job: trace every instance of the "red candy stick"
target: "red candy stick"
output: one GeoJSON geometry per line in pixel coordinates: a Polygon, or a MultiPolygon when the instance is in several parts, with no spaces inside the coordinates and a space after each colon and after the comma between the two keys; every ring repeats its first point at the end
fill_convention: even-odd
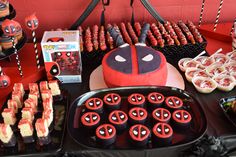
{"type": "Polygon", "coordinates": [[[35,31],[38,27],[39,22],[38,21],[37,16],[36,18],[35,14],[33,14],[25,18],[25,23],[26,27],[32,31],[32,35],[33,39],[34,47],[36,58],[36,60],[37,68],[40,69],[40,64],[37,45],[37,40],[35,35],[35,31]]]}

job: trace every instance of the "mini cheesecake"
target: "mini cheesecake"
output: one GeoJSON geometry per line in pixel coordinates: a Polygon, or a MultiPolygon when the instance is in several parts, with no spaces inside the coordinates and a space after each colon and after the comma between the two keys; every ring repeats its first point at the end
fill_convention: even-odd
{"type": "Polygon", "coordinates": [[[193,67],[195,68],[187,68],[185,72],[185,76],[187,80],[187,81],[192,82],[192,78],[193,78],[195,73],[203,70],[200,69],[198,68],[193,67]]]}
{"type": "Polygon", "coordinates": [[[51,90],[47,89],[43,89],[45,90],[41,90],[41,96],[43,101],[48,98],[52,98],[52,95],[51,90]]]}
{"type": "Polygon", "coordinates": [[[0,123],[0,139],[5,147],[14,147],[16,144],[16,139],[12,130],[9,124],[0,123]]]}
{"type": "Polygon", "coordinates": [[[214,63],[214,59],[211,57],[205,56],[201,56],[197,58],[196,61],[199,61],[197,62],[201,63],[202,67],[207,67],[214,63]]]}
{"type": "Polygon", "coordinates": [[[169,124],[165,123],[158,123],[153,127],[152,131],[153,133],[152,138],[152,142],[153,146],[166,146],[171,144],[173,135],[173,130],[171,126],[169,124]]]}
{"type": "Polygon", "coordinates": [[[99,126],[96,130],[96,140],[98,144],[103,146],[105,146],[103,147],[108,146],[112,144],[115,143],[116,139],[116,130],[114,126],[110,124],[103,124],[99,126]]]}
{"type": "Polygon", "coordinates": [[[33,134],[34,130],[32,125],[32,121],[31,121],[27,119],[21,119],[18,124],[18,128],[20,129],[20,133],[23,139],[24,143],[33,143],[34,141],[33,134]]]}
{"type": "Polygon", "coordinates": [[[143,108],[139,107],[136,107],[132,108],[129,112],[129,120],[131,124],[144,124],[146,121],[148,115],[147,111],[143,108]]]}
{"type": "Polygon", "coordinates": [[[49,80],[48,85],[51,91],[53,96],[60,95],[61,95],[61,91],[59,87],[58,81],[56,80],[52,80],[54,81],[50,81],[49,80]]]}
{"type": "Polygon", "coordinates": [[[202,77],[194,77],[192,81],[193,84],[197,91],[201,93],[210,93],[216,89],[217,87],[217,83],[214,79],[202,77]]]}
{"type": "Polygon", "coordinates": [[[5,108],[2,113],[2,116],[5,124],[14,125],[16,122],[16,118],[14,110],[11,108],[5,108]]]}
{"type": "Polygon", "coordinates": [[[149,138],[150,138],[150,130],[145,126],[141,124],[135,124],[137,125],[133,125],[129,130],[129,135],[131,140],[131,144],[135,146],[136,147],[142,147],[147,146],[149,138]]]}
{"type": "Polygon", "coordinates": [[[213,78],[217,83],[217,88],[220,90],[227,92],[231,91],[234,87],[235,85],[235,80],[233,76],[231,76],[224,74],[220,74],[222,75],[219,75],[213,78]]]}
{"type": "Polygon", "coordinates": [[[82,124],[84,128],[89,129],[96,129],[99,124],[100,124],[100,117],[98,113],[94,112],[87,112],[81,116],[81,124],[82,124]]]}
{"type": "Polygon", "coordinates": [[[120,95],[119,95],[115,93],[108,93],[110,94],[106,94],[103,99],[104,103],[106,108],[111,111],[111,110],[115,110],[120,109],[121,98],[120,95]]]}
{"type": "Polygon", "coordinates": [[[154,123],[159,122],[163,122],[168,123],[170,121],[171,115],[171,114],[167,109],[163,108],[159,108],[155,109],[152,113],[152,116],[154,123]]]}
{"type": "Polygon", "coordinates": [[[43,102],[43,108],[44,110],[49,109],[53,109],[53,99],[51,98],[46,98],[43,102]]]}
{"type": "Polygon", "coordinates": [[[109,114],[109,122],[115,126],[117,131],[119,131],[124,130],[127,126],[128,117],[126,113],[120,110],[115,110],[109,114]]]}
{"type": "Polygon", "coordinates": [[[45,110],[44,110],[42,114],[42,118],[46,120],[48,128],[50,126],[53,120],[53,110],[51,109],[47,109],[45,110]]]}
{"type": "Polygon", "coordinates": [[[25,93],[24,88],[22,83],[14,83],[13,90],[14,91],[20,91],[22,93],[22,97],[23,97],[25,93]]]}
{"type": "Polygon", "coordinates": [[[32,108],[28,107],[24,107],[21,111],[22,115],[22,119],[27,119],[31,121],[35,120],[34,119],[34,113],[32,108]]]}
{"type": "Polygon", "coordinates": [[[41,145],[46,145],[50,143],[51,141],[50,135],[49,134],[49,130],[47,125],[47,121],[44,119],[41,118],[37,119],[37,120],[35,124],[36,131],[38,139],[38,143],[41,145]]]}
{"type": "Polygon", "coordinates": [[[30,98],[29,98],[24,101],[25,107],[29,107],[33,109],[34,113],[38,112],[37,111],[37,103],[34,99],[30,98]]]}
{"type": "Polygon", "coordinates": [[[18,108],[22,108],[23,100],[22,94],[21,91],[17,90],[19,91],[13,91],[12,94],[12,100],[15,100],[17,102],[18,108]]]}
{"type": "Polygon", "coordinates": [[[187,67],[184,67],[184,63],[192,60],[192,58],[183,58],[179,60],[178,63],[179,69],[183,72],[185,72],[187,67]]]}
{"type": "Polygon", "coordinates": [[[161,106],[164,101],[165,97],[160,93],[156,92],[151,92],[153,93],[149,93],[147,97],[148,101],[150,105],[147,107],[150,108],[152,110],[153,110],[161,106]]]}
{"type": "Polygon", "coordinates": [[[92,98],[88,99],[85,103],[85,106],[88,111],[91,111],[96,112],[100,114],[103,112],[103,101],[99,98],[92,98]]]}
{"type": "Polygon", "coordinates": [[[7,104],[8,108],[12,108],[16,114],[17,112],[18,114],[18,105],[16,101],[11,99],[10,98],[7,102],[7,104]]]}
{"type": "Polygon", "coordinates": [[[172,113],[172,118],[175,125],[176,126],[179,128],[188,127],[190,126],[190,121],[191,123],[192,118],[189,112],[188,112],[184,110],[177,110],[172,113]]]}
{"type": "Polygon", "coordinates": [[[212,76],[216,76],[225,72],[226,72],[226,71],[225,67],[221,64],[217,62],[214,64],[213,64],[210,66],[206,68],[206,71],[208,75],[214,77],[212,76]]]}
{"type": "Polygon", "coordinates": [[[183,101],[179,98],[175,96],[170,96],[166,98],[165,101],[166,106],[171,110],[179,109],[182,108],[183,104],[183,101]]]}
{"type": "Polygon", "coordinates": [[[145,99],[144,95],[137,93],[133,93],[135,94],[131,94],[128,98],[128,103],[131,105],[128,105],[132,108],[133,107],[144,107],[145,103],[145,99]]]}
{"type": "Polygon", "coordinates": [[[43,90],[48,90],[49,89],[48,86],[48,82],[46,81],[41,81],[39,84],[40,89],[41,93],[43,90]]]}

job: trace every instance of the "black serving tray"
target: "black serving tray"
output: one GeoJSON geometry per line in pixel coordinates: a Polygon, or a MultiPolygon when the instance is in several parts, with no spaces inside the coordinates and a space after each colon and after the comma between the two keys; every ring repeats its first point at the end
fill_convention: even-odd
{"type": "Polygon", "coordinates": [[[9,15],[5,16],[6,17],[2,17],[1,16],[0,21],[4,21],[6,19],[12,19],[16,16],[16,12],[14,8],[10,3],[9,5],[9,15]]]}
{"type": "Polygon", "coordinates": [[[225,103],[232,102],[232,101],[236,101],[236,96],[233,96],[229,97],[220,99],[219,106],[220,104],[221,109],[222,109],[224,114],[231,123],[236,127],[236,113],[233,112],[230,108],[230,107],[225,105],[225,103]]]}
{"type": "MultiPolygon", "coordinates": [[[[1,52],[0,53],[0,60],[6,59],[7,58],[14,54],[14,50],[13,48],[9,48],[9,49],[4,50],[1,52]]],[[[24,45],[27,41],[27,37],[25,32],[23,31],[22,37],[18,42],[16,45],[16,48],[18,51],[19,54],[19,51],[24,45]]],[[[0,33],[1,35],[2,33],[2,32],[0,33]]]]}
{"type": "MultiPolygon", "coordinates": [[[[17,145],[14,147],[4,147],[0,141],[0,156],[23,156],[44,155],[48,155],[59,152],[62,148],[66,129],[66,119],[69,101],[68,95],[67,91],[61,89],[62,95],[53,97],[53,121],[49,128],[51,140],[52,141],[49,145],[40,146],[37,140],[35,128],[34,126],[34,136],[35,142],[33,143],[28,144],[24,144],[20,134],[20,132],[16,125],[12,126],[12,129],[17,139],[17,145]]],[[[36,120],[37,118],[41,118],[43,109],[42,105],[42,101],[39,97],[38,111],[39,112],[34,115],[33,127],[36,120]]],[[[18,123],[21,118],[21,110],[18,110],[18,112],[16,115],[17,120],[16,124],[19,124],[18,123]]],[[[5,102],[1,109],[1,114],[3,110],[3,109],[7,107],[7,102],[5,102]]],[[[28,98],[28,95],[29,91],[25,91],[24,100],[28,98]]],[[[3,118],[1,116],[0,121],[1,122],[3,122],[3,118]]],[[[10,94],[7,100],[11,97],[11,94],[10,94]]]]}
{"type": "MultiPolygon", "coordinates": [[[[184,102],[184,109],[190,112],[192,116],[192,121],[189,129],[183,131],[173,128],[174,132],[172,143],[170,146],[164,148],[176,147],[189,145],[193,143],[199,139],[205,134],[207,127],[207,121],[204,112],[198,102],[188,93],[182,90],[176,88],[166,87],[145,86],[141,87],[126,87],[105,89],[93,91],[86,93],[78,98],[72,103],[69,111],[68,120],[68,131],[70,135],[74,140],[77,143],[84,148],[88,149],[97,148],[107,149],[114,150],[135,150],[137,149],[130,144],[129,140],[128,131],[124,131],[122,134],[118,134],[116,140],[114,144],[110,146],[105,148],[97,144],[94,135],[87,134],[88,130],[83,129],[79,121],[82,113],[84,112],[84,104],[86,100],[92,97],[97,97],[102,98],[105,94],[113,92],[118,93],[122,98],[122,104],[121,109],[127,113],[128,109],[128,105],[127,98],[130,94],[135,93],[142,93],[145,97],[151,92],[158,92],[162,93],[165,97],[174,95],[180,97],[184,102]]],[[[153,146],[150,139],[148,146],[142,149],[149,149],[158,150],[162,148],[153,146]]],[[[106,116],[106,111],[102,115],[102,123],[108,123],[106,116]]],[[[150,116],[146,124],[150,129],[151,121],[150,116]]]]}

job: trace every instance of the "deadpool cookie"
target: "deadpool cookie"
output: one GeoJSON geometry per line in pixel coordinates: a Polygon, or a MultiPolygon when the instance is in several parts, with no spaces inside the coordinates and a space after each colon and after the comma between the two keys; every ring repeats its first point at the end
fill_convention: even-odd
{"type": "Polygon", "coordinates": [[[103,99],[105,106],[108,110],[116,110],[120,108],[121,98],[119,94],[113,93],[108,93],[110,94],[106,94],[103,99]]]}
{"type": "Polygon", "coordinates": [[[103,101],[99,98],[92,98],[88,99],[85,103],[85,106],[87,110],[99,113],[100,115],[103,111],[103,101]]]}
{"type": "Polygon", "coordinates": [[[163,146],[170,145],[172,140],[173,132],[173,130],[169,124],[165,123],[158,123],[153,127],[152,131],[153,133],[152,138],[152,142],[153,146],[163,146]]]}
{"type": "Polygon", "coordinates": [[[149,93],[147,97],[147,99],[149,103],[148,108],[150,108],[152,110],[156,109],[156,108],[161,106],[164,101],[165,97],[160,93],[156,92],[151,92],[153,93],[149,93]]]}
{"type": "Polygon", "coordinates": [[[152,113],[152,117],[154,122],[163,122],[168,123],[170,121],[171,115],[171,114],[167,109],[163,108],[159,108],[155,109],[152,113]]]}
{"type": "Polygon", "coordinates": [[[180,109],[183,105],[183,101],[179,98],[175,96],[170,96],[166,98],[165,103],[167,107],[171,110],[180,109]]]}
{"type": "Polygon", "coordinates": [[[137,107],[132,108],[129,112],[129,120],[131,124],[144,124],[146,120],[148,115],[147,111],[143,108],[137,107]]]}
{"type": "Polygon", "coordinates": [[[133,125],[129,130],[129,135],[131,140],[131,144],[137,147],[143,147],[147,145],[148,143],[148,142],[150,135],[150,130],[145,126],[141,124],[135,124],[137,125],[133,125]]]}
{"type": "Polygon", "coordinates": [[[96,130],[96,140],[99,145],[101,144],[103,146],[108,146],[114,143],[116,139],[116,130],[114,126],[110,124],[102,124],[104,125],[100,125],[96,130]]]}
{"type": "Polygon", "coordinates": [[[175,125],[176,126],[181,128],[182,127],[186,127],[190,126],[190,121],[191,123],[192,118],[190,113],[184,110],[177,110],[172,113],[172,118],[175,125]]]}
{"type": "Polygon", "coordinates": [[[81,122],[84,127],[90,129],[94,129],[99,125],[100,121],[100,117],[98,113],[94,112],[88,112],[84,114],[81,116],[81,122]]]}
{"type": "Polygon", "coordinates": [[[109,122],[114,125],[117,130],[121,130],[125,129],[127,125],[128,117],[126,113],[120,110],[115,110],[109,114],[109,122]]]}
{"type": "Polygon", "coordinates": [[[145,98],[144,95],[137,93],[133,93],[135,94],[131,94],[128,98],[128,101],[130,105],[131,109],[133,107],[144,107],[145,102],[145,98]]]}

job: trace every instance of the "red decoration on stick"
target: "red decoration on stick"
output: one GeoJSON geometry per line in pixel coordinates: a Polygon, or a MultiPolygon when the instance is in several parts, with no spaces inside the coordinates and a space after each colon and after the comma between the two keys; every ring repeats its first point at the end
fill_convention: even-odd
{"type": "Polygon", "coordinates": [[[6,75],[4,74],[1,67],[0,68],[0,88],[5,88],[9,87],[10,83],[10,78],[6,75]]]}
{"type": "Polygon", "coordinates": [[[17,27],[21,26],[20,25],[19,23],[13,20],[11,20],[7,19],[3,21],[2,25],[2,29],[3,33],[7,36],[10,36],[11,37],[12,45],[14,46],[12,46],[14,50],[14,54],[16,55],[16,59],[19,72],[21,77],[23,77],[23,72],[21,67],[20,60],[18,54],[18,52],[16,48],[16,43],[14,42],[15,40],[15,36],[17,32],[17,27]]]}
{"type": "Polygon", "coordinates": [[[37,68],[40,69],[40,64],[37,45],[37,40],[35,34],[36,34],[35,31],[38,27],[39,23],[39,22],[36,16],[34,15],[36,14],[33,14],[25,18],[25,23],[26,27],[32,31],[32,35],[33,39],[34,47],[36,58],[36,60],[37,68]]]}

